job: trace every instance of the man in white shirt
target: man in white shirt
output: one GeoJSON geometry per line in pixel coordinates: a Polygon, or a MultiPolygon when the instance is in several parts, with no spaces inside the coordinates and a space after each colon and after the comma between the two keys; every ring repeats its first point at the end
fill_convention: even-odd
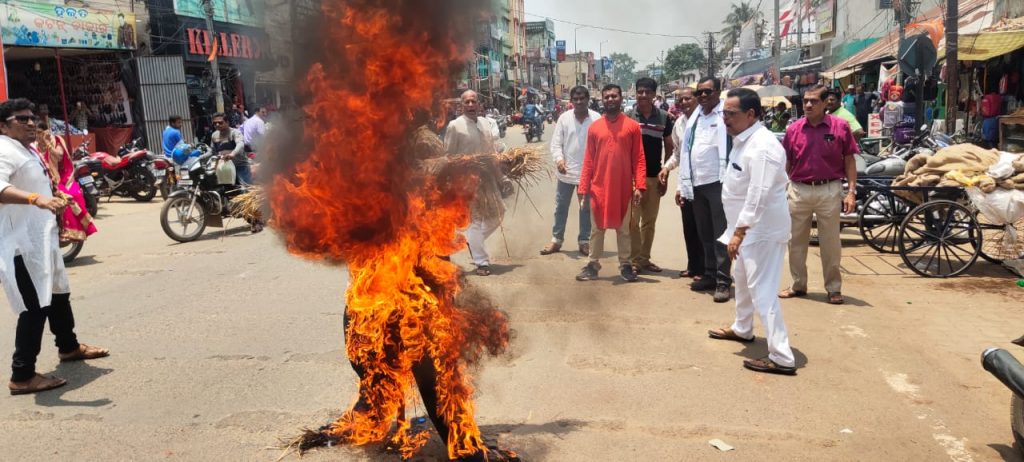
{"type": "Polygon", "coordinates": [[[760,372],[792,375],[796,373],[796,366],[776,290],[781,282],[783,263],[790,235],[791,223],[787,200],[788,176],[786,172],[786,152],[774,135],[759,122],[763,114],[759,96],[754,91],[740,88],[730,91],[724,104],[725,123],[735,142],[722,190],[722,199],[728,222],[727,231],[720,236],[720,242],[726,243],[730,258],[736,260],[734,271],[736,286],[736,319],[730,328],[709,330],[708,335],[714,339],[753,342],[753,314],[758,314],[765,328],[769,354],[766,358],[743,361],[746,368],[760,372]]]}
{"type": "Polygon", "coordinates": [[[56,215],[66,204],[63,198],[53,196],[53,186],[40,157],[27,147],[36,139],[34,105],[26,99],[13,99],[0,104],[0,223],[0,280],[12,309],[18,316],[9,390],[12,395],[26,394],[49,390],[65,385],[67,380],[36,373],[35,364],[41,348],[44,327],[47,320],[55,337],[60,360],[64,362],[98,358],[110,355],[108,350],[79,343],[74,331],[74,319],[70,303],[70,287],[59,244],[56,215]]]}
{"type": "MultiPolygon", "coordinates": [[[[461,95],[462,115],[451,121],[446,129],[444,141],[446,153],[450,156],[489,156],[490,160],[488,164],[497,169],[494,139],[492,133],[492,123],[488,118],[479,116],[482,110],[478,101],[478,94],[469,89],[461,95]]],[[[501,202],[501,187],[498,183],[501,175],[500,171],[492,175],[482,175],[479,188],[471,208],[471,225],[465,232],[472,258],[477,267],[476,274],[480,276],[487,276],[491,275],[489,255],[486,248],[486,239],[500,227],[504,212],[501,202]],[[495,204],[500,208],[495,210],[482,205],[486,203],[495,204]]]]}
{"type": "Polygon", "coordinates": [[[266,107],[260,106],[255,114],[244,122],[241,127],[241,131],[244,140],[246,152],[258,152],[262,147],[262,140],[266,133],[266,120],[268,113],[266,107]]]}
{"type": "Polygon", "coordinates": [[[723,303],[729,301],[731,282],[730,269],[731,265],[725,246],[717,241],[727,224],[721,201],[722,180],[728,162],[731,143],[722,117],[721,80],[711,77],[703,77],[695,91],[699,105],[685,125],[677,122],[675,131],[682,130],[678,137],[682,141],[676,146],[674,155],[664,167],[668,172],[680,165],[679,183],[676,199],[677,204],[692,206],[698,232],[704,252],[704,275],[691,284],[691,291],[714,291],[714,302],[723,303]]]}
{"type": "MultiPolygon", "coordinates": [[[[590,93],[585,86],[577,86],[571,90],[570,95],[574,110],[562,114],[557,121],[551,141],[551,152],[557,171],[556,205],[554,218],[553,235],[551,242],[540,251],[540,255],[547,255],[561,251],[569,210],[579,184],[584,158],[588,130],[593,122],[601,117],[599,113],[589,109],[590,93]]],[[[589,256],[590,246],[591,223],[589,201],[584,199],[579,212],[579,220],[578,249],[583,256],[589,256]]]]}

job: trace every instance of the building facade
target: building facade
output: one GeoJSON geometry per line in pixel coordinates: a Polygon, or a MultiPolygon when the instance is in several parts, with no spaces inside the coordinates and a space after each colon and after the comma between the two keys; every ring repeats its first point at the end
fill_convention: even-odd
{"type": "Polygon", "coordinates": [[[527,44],[526,63],[527,71],[527,81],[530,86],[549,92],[553,91],[556,86],[558,65],[556,66],[554,23],[550,20],[545,21],[526,22],[527,44]]]}

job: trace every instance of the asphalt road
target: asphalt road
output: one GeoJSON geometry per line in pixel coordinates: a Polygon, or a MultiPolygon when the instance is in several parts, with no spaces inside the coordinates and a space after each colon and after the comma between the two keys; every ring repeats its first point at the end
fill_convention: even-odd
{"type": "MultiPolygon", "coordinates": [[[[685,262],[679,212],[668,196],[663,200],[654,255],[666,271],[627,285],[615,278],[612,238],[602,280],[581,284],[572,279],[585,262],[571,243],[565,253],[542,257],[537,252],[549,240],[554,180],[528,191],[538,213],[524,195],[511,207],[503,229],[488,241],[495,259],[495,276],[475,278],[509,313],[516,334],[508,354],[476,371],[478,419],[486,434],[534,461],[803,460],[1018,460],[1009,427],[1010,392],[980,368],[979,353],[990,345],[1014,350],[1009,341],[1024,333],[1023,291],[1005,271],[981,261],[965,276],[950,280],[926,280],[904,269],[898,257],[877,255],[852,234],[845,235],[844,291],[850,303],[840,307],[825,304],[815,249],[810,258],[812,293],[808,299],[784,301],[784,311],[801,369],[796,377],[765,376],[742,369],[741,359],[765,356],[764,338],[749,346],[709,340],[705,331],[731,322],[733,305],[711,303],[710,295],[692,293],[676,275],[685,262]],[[716,437],[737,448],[722,453],[707,443],[716,437]]],[[[144,204],[119,200],[102,204],[97,233],[70,270],[79,339],[111,348],[112,357],[83,364],[60,364],[48,333],[38,368],[70,379],[66,388],[33,396],[0,398],[0,443],[4,460],[277,460],[280,441],[334,420],[351,402],[357,382],[343,355],[342,312],[346,270],[300,260],[287,254],[272,231],[254,236],[239,221],[226,233],[210,229],[201,241],[178,245],[163,235],[158,222],[159,202],[144,204]]],[[[310,460],[398,460],[371,449],[330,448],[307,455],[310,460]]],[[[9,365],[15,320],[2,301],[0,356],[9,365]]],[[[420,460],[435,460],[443,451],[436,440],[421,453],[420,460]]],[[[511,128],[508,143],[523,143],[518,128],[511,128]]],[[[469,271],[468,254],[454,259],[469,271]]],[[[570,217],[569,242],[578,226],[570,217]]]]}

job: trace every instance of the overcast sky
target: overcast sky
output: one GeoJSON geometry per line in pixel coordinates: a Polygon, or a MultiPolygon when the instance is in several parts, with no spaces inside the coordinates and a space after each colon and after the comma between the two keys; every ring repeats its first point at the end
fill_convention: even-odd
{"type": "MultiPolygon", "coordinates": [[[[574,41],[574,30],[582,51],[592,51],[597,55],[600,42],[608,41],[602,46],[605,55],[615,52],[626,52],[638,60],[640,69],[659,58],[662,52],[681,43],[696,43],[695,39],[687,38],[657,37],[601,30],[585,27],[576,31],[578,26],[558,20],[580,24],[656,34],[699,36],[704,32],[720,30],[724,27],[722,23],[730,10],[730,0],[685,0],[679,1],[643,0],[525,0],[526,21],[537,21],[547,17],[554,20],[557,40],[566,40],[568,54],[575,52],[574,41]]],[[[753,4],[761,3],[761,8],[769,19],[774,4],[773,0],[755,0],[753,4]]],[[[700,39],[703,45],[706,39],[700,39]]]]}

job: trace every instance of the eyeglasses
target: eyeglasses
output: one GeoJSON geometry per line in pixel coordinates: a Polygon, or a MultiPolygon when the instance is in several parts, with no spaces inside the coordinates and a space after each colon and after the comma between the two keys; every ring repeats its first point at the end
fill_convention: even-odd
{"type": "Polygon", "coordinates": [[[728,118],[730,118],[742,113],[744,112],[742,111],[730,110],[723,110],[722,113],[723,113],[723,117],[728,118]]]}
{"type": "Polygon", "coordinates": [[[7,118],[6,121],[11,121],[15,120],[20,123],[24,124],[28,124],[30,122],[35,123],[40,119],[34,115],[14,115],[7,118]]]}
{"type": "Polygon", "coordinates": [[[222,121],[215,121],[214,120],[213,125],[216,126],[224,125],[224,122],[222,121]]]}
{"type": "Polygon", "coordinates": [[[700,96],[705,96],[710,95],[716,91],[712,89],[702,89],[694,92],[695,95],[699,97],[700,96]]]}

